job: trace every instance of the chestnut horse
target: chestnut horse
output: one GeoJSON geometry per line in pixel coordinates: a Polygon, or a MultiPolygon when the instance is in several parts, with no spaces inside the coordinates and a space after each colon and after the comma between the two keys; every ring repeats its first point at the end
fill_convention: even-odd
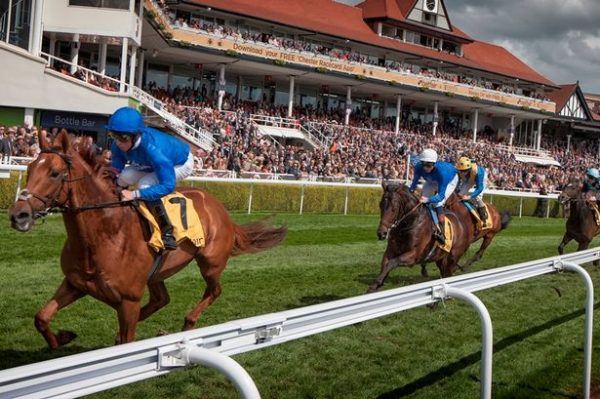
{"type": "Polygon", "coordinates": [[[436,262],[442,277],[450,277],[458,267],[459,260],[467,250],[471,242],[471,238],[468,233],[468,228],[458,216],[450,212],[445,217],[452,223],[454,230],[454,239],[452,248],[449,253],[437,248],[433,234],[435,226],[426,205],[419,204],[419,199],[404,185],[384,185],[384,190],[380,205],[381,218],[377,233],[379,240],[389,239],[381,264],[381,272],[374,282],[370,286],[367,292],[374,292],[381,287],[392,269],[399,266],[412,266],[432,261],[436,262]]]}
{"type": "Polygon", "coordinates": [[[155,255],[145,240],[145,228],[140,215],[131,202],[120,202],[112,171],[104,165],[99,165],[89,148],[74,148],[67,134],[63,129],[50,147],[44,135],[40,135],[41,155],[28,166],[27,185],[9,212],[12,227],[20,231],[30,231],[36,218],[55,208],[61,209],[67,234],[60,261],[64,278],[51,300],[35,315],[35,325],[52,349],[66,344],[77,336],[71,331],[52,332],[49,324],[58,311],[87,294],[113,307],[118,314],[119,328],[116,343],[133,342],[137,324],[168,304],[170,298],[163,280],[178,272],[192,260],[196,260],[206,284],[203,296],[186,316],[183,325],[184,330],[192,329],[202,313],[221,293],[220,277],[231,256],[270,249],[282,241],[286,233],[286,227],[275,228],[263,221],[240,226],[233,223],[223,205],[210,195],[197,189],[183,188],[178,190],[192,200],[203,225],[205,234],[205,246],[199,249],[187,240],[183,241],[176,250],[168,252],[164,257],[162,267],[151,277],[155,255]],[[149,302],[142,307],[141,302],[146,285],[149,291],[149,302]]]}
{"type": "MultiPolygon", "coordinates": [[[[575,240],[578,244],[578,251],[587,249],[594,237],[600,233],[600,227],[595,223],[593,212],[587,202],[586,196],[582,191],[582,183],[578,180],[573,180],[565,187],[559,196],[559,201],[563,206],[566,214],[568,214],[566,225],[566,231],[558,248],[558,252],[561,256],[564,252],[564,248],[570,241],[575,240]]],[[[598,264],[597,260],[594,264],[598,264]]]]}

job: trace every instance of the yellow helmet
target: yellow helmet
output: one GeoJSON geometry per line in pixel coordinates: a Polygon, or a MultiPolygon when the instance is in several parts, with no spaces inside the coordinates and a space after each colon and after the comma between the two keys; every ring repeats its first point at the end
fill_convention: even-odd
{"type": "Polygon", "coordinates": [[[461,157],[456,164],[456,168],[460,171],[464,171],[468,170],[472,168],[472,161],[467,157],[461,157]]]}

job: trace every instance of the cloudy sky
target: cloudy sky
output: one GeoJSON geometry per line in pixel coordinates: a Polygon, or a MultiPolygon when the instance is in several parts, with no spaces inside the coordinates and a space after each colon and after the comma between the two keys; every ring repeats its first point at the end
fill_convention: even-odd
{"type": "MultiPolygon", "coordinates": [[[[445,0],[451,22],[474,38],[503,45],[539,72],[558,84],[572,83],[578,80],[584,92],[600,93],[600,0],[445,0]]],[[[344,3],[355,4],[361,0],[337,0],[344,3]]]]}

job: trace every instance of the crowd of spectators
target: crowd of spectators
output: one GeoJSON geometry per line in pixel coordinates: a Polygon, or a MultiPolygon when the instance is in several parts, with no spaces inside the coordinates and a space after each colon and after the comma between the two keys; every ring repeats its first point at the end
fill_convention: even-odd
{"type": "MultiPolygon", "coordinates": [[[[199,111],[205,124],[218,130],[218,145],[210,152],[195,150],[195,164],[196,172],[205,176],[218,175],[224,171],[232,172],[243,177],[261,177],[272,174],[281,174],[293,179],[341,181],[351,178],[357,181],[382,178],[403,180],[411,177],[412,169],[408,164],[409,155],[413,159],[425,148],[435,148],[443,160],[454,162],[459,156],[466,155],[487,168],[490,186],[495,188],[554,192],[560,190],[572,177],[581,177],[585,169],[598,164],[597,148],[591,148],[586,141],[574,142],[567,154],[566,144],[559,139],[546,140],[548,152],[560,162],[563,167],[546,167],[518,162],[503,149],[498,147],[493,130],[487,128],[479,138],[477,143],[473,143],[468,132],[449,126],[440,126],[437,136],[431,136],[431,124],[403,124],[399,135],[389,130],[375,130],[368,128],[330,123],[322,125],[324,136],[329,138],[327,147],[310,148],[300,142],[279,142],[267,136],[262,136],[247,111],[242,108],[233,112],[219,113],[208,106],[199,111]]],[[[0,159],[8,157],[36,157],[40,151],[36,126],[0,126],[0,159]]],[[[110,152],[99,149],[98,154],[107,163],[110,158],[110,152]]],[[[47,134],[50,138],[57,134],[58,129],[54,128],[47,134]]],[[[185,108],[188,113],[195,108],[185,108]]]]}
{"type": "Polygon", "coordinates": [[[220,146],[209,153],[197,151],[197,167],[209,175],[215,171],[229,170],[245,176],[258,176],[262,174],[283,174],[300,179],[322,179],[331,180],[384,178],[403,179],[407,176],[407,155],[416,155],[425,147],[435,147],[445,160],[453,161],[463,154],[470,156],[487,168],[491,186],[504,189],[523,189],[537,191],[543,188],[551,192],[558,190],[571,178],[582,176],[586,168],[598,162],[596,147],[592,148],[586,141],[572,143],[569,153],[563,139],[544,137],[544,147],[563,167],[546,167],[518,162],[497,144],[506,144],[490,126],[478,132],[478,143],[472,143],[472,133],[441,122],[436,137],[432,137],[432,124],[403,117],[400,134],[394,134],[394,118],[373,119],[358,109],[352,112],[349,127],[343,126],[344,110],[325,110],[310,106],[293,108],[298,126],[310,123],[320,131],[320,137],[328,145],[324,148],[307,149],[300,143],[280,142],[262,136],[250,118],[257,115],[269,116],[274,121],[287,116],[287,107],[248,101],[237,101],[229,94],[224,101],[225,112],[218,112],[213,100],[202,90],[176,88],[172,90],[159,89],[152,83],[145,89],[162,100],[167,109],[191,125],[205,130],[218,137],[220,146]]]}
{"type": "Polygon", "coordinates": [[[91,69],[89,73],[83,65],[79,65],[75,73],[71,73],[70,65],[60,61],[53,61],[51,68],[65,75],[70,76],[88,83],[101,88],[105,90],[115,92],[119,91],[119,77],[110,77],[98,74],[95,69],[91,69]]]}
{"type": "MultiPolygon", "coordinates": [[[[324,56],[334,60],[382,67],[386,69],[409,74],[416,74],[429,77],[512,94],[516,94],[515,86],[487,80],[482,77],[476,77],[444,72],[424,66],[415,65],[396,60],[382,60],[377,57],[357,52],[349,48],[342,48],[336,47],[332,44],[314,42],[286,37],[271,33],[252,31],[214,22],[208,22],[198,19],[193,19],[189,12],[182,13],[168,7],[164,0],[159,0],[157,3],[164,15],[174,27],[209,33],[213,35],[238,41],[266,44],[289,51],[305,52],[317,56],[324,56]]],[[[524,91],[519,94],[545,101],[550,101],[544,95],[533,91],[524,91]]]]}

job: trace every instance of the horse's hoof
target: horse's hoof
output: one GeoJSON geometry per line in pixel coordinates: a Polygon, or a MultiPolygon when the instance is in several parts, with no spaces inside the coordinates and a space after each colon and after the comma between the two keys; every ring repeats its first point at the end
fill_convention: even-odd
{"type": "Polygon", "coordinates": [[[164,336],[170,334],[165,330],[159,330],[156,335],[157,337],[160,336],[164,336]]]}
{"type": "Polygon", "coordinates": [[[60,347],[69,343],[77,337],[77,334],[71,331],[63,330],[59,330],[57,336],[57,340],[60,347]]]}
{"type": "Polygon", "coordinates": [[[379,287],[370,286],[366,292],[366,294],[377,292],[379,287]]]}

